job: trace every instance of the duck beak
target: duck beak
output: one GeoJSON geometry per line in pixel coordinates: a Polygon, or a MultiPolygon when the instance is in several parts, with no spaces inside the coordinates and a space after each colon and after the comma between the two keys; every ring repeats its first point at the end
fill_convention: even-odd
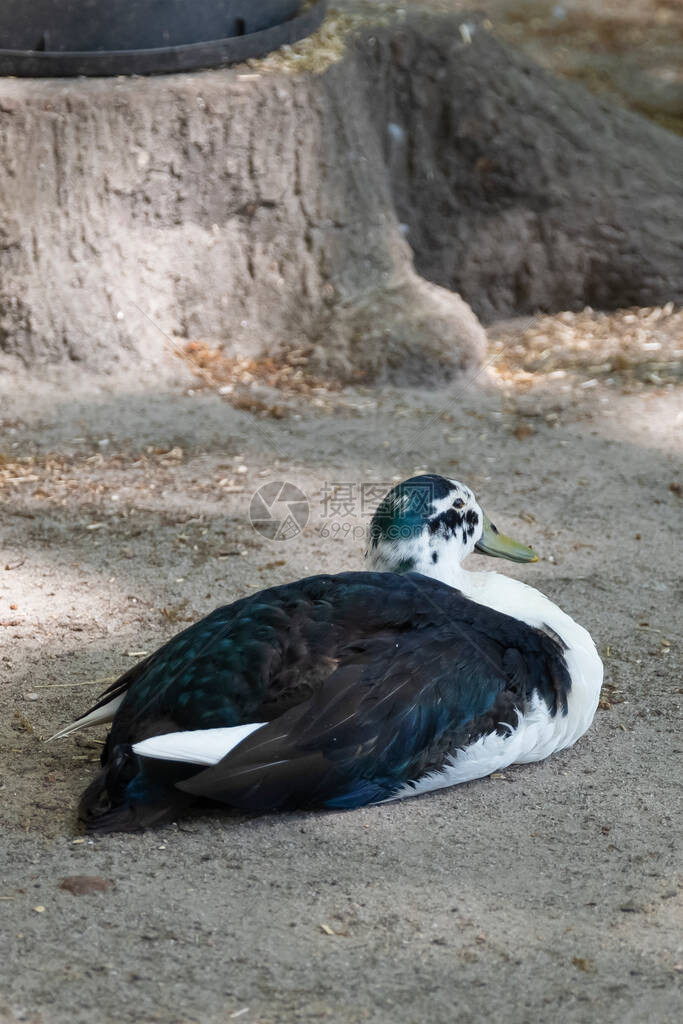
{"type": "Polygon", "coordinates": [[[538,561],[538,556],[531,547],[522,544],[500,533],[485,514],[484,517],[484,526],[482,536],[475,546],[476,550],[489,556],[505,558],[514,562],[526,563],[538,561]]]}

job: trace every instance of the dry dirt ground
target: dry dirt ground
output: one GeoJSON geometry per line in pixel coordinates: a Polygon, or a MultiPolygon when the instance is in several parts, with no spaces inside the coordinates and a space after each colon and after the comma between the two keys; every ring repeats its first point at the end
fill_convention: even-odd
{"type": "Polygon", "coordinates": [[[676,667],[680,440],[683,411],[672,373],[671,338],[681,330],[676,312],[664,311],[611,318],[567,316],[493,330],[490,363],[475,377],[436,391],[329,391],[311,386],[270,388],[243,371],[239,388],[206,373],[196,381],[180,363],[167,379],[30,381],[19,372],[0,377],[0,817],[0,1020],[48,1022],[350,1022],[672,1022],[680,1019],[677,871],[680,671],[676,667]],[[539,765],[514,767],[496,777],[396,804],[354,811],[249,817],[220,811],[145,834],[90,838],[78,832],[73,811],[80,791],[94,772],[104,730],[48,744],[45,738],[87,706],[109,679],[197,616],[266,584],[360,566],[367,518],[359,502],[361,484],[386,486],[423,468],[458,477],[473,486],[499,526],[541,552],[538,566],[502,568],[534,584],[589,627],[605,660],[607,685],[594,725],[576,747],[539,765]],[[285,541],[266,541],[248,523],[249,498],[260,485],[278,478],[298,483],[310,500],[310,519],[301,536],[285,541]],[[106,890],[78,896],[59,887],[64,877],[94,875],[110,884],[106,890]],[[614,358],[626,334],[628,359],[614,358]]]}

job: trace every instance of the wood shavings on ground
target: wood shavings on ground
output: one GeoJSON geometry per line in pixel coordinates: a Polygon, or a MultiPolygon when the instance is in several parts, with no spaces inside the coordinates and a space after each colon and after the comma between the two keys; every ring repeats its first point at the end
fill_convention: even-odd
{"type": "Polygon", "coordinates": [[[227,397],[235,407],[256,412],[265,410],[276,418],[283,418],[287,410],[277,404],[269,406],[266,395],[260,393],[254,388],[265,387],[280,392],[285,396],[305,396],[339,390],[339,386],[315,376],[308,371],[307,366],[312,353],[312,346],[305,346],[291,350],[279,356],[257,358],[231,357],[203,342],[190,342],[185,346],[184,356],[192,371],[206,387],[217,389],[219,393],[227,397]]]}
{"type": "Polygon", "coordinates": [[[489,331],[489,347],[492,376],[500,381],[524,386],[547,379],[571,375],[589,377],[579,385],[585,389],[598,379],[656,385],[673,385],[680,381],[683,350],[683,311],[670,303],[662,307],[628,309],[607,313],[586,308],[581,312],[567,312],[534,318],[531,323],[509,322],[493,326],[489,331]]]}
{"type": "Polygon", "coordinates": [[[376,2],[378,3],[354,5],[352,9],[342,11],[332,7],[320,27],[315,33],[293,45],[286,45],[263,58],[247,60],[247,65],[253,70],[291,74],[305,72],[320,74],[344,58],[349,37],[353,32],[369,24],[381,24],[393,17],[404,15],[406,11],[395,4],[376,2]]]}
{"type": "MultiPolygon", "coordinates": [[[[137,528],[127,520],[141,505],[154,500],[158,492],[166,488],[172,490],[181,479],[186,486],[190,481],[195,492],[212,495],[245,476],[239,465],[223,464],[219,479],[206,479],[196,474],[184,450],[177,446],[148,446],[141,450],[127,450],[109,454],[79,452],[64,454],[53,453],[13,457],[5,456],[0,463],[0,506],[20,503],[27,518],[35,519],[35,502],[41,507],[70,507],[72,527],[78,528],[90,544],[107,543],[114,535],[125,537],[137,528]],[[233,475],[227,476],[224,469],[228,467],[233,475]]],[[[21,559],[0,564],[2,570],[19,568],[21,559]]],[[[169,514],[168,519],[178,524],[185,522],[186,516],[169,514]]],[[[197,530],[190,526],[194,543],[197,530]]]]}

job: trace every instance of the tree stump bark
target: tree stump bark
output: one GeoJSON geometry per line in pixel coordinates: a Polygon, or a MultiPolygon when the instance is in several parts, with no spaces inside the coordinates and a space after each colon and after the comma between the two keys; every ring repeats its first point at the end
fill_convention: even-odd
{"type": "Polygon", "coordinates": [[[366,30],[349,46],[344,60],[321,73],[286,74],[243,67],[153,79],[0,81],[0,351],[32,364],[71,359],[98,370],[163,362],[169,338],[205,339],[235,354],[258,355],[305,346],[315,369],[342,379],[435,384],[483,358],[486,334],[468,304],[484,318],[536,310],[654,303],[681,298],[682,143],[672,135],[548,75],[476,27],[461,34],[457,18],[418,18],[366,30]]]}

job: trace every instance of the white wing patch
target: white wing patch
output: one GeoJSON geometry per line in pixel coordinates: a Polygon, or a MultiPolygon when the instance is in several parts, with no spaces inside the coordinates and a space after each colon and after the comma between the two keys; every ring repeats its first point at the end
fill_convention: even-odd
{"type": "Polygon", "coordinates": [[[248,736],[268,723],[251,723],[240,726],[178,732],[165,734],[148,738],[133,745],[133,750],[137,755],[158,759],[210,766],[216,764],[248,736]]]}

